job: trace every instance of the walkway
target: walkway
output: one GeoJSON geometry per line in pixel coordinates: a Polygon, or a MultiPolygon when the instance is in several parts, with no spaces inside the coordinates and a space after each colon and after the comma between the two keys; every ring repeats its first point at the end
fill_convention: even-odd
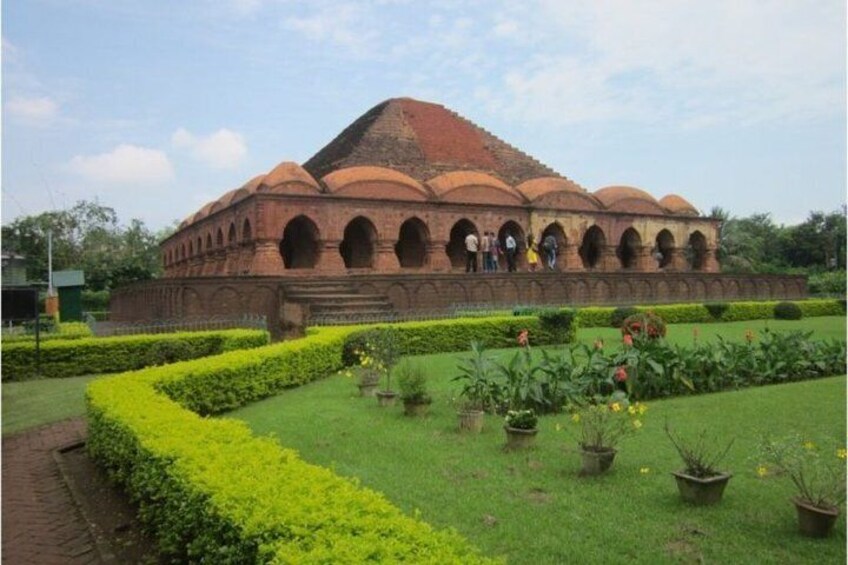
{"type": "Polygon", "coordinates": [[[15,565],[20,564],[46,565],[55,564],[69,565],[100,563],[100,557],[85,521],[76,507],[52,454],[53,450],[84,439],[86,435],[86,424],[82,417],[44,426],[2,439],[2,562],[15,565]]]}

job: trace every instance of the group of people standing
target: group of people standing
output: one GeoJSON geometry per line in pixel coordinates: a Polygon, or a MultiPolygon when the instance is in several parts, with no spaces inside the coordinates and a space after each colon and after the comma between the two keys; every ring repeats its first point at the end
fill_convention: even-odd
{"type": "MultiPolygon", "coordinates": [[[[483,272],[497,272],[499,268],[500,257],[505,255],[508,272],[516,272],[516,258],[518,251],[517,241],[512,233],[507,233],[502,246],[500,239],[492,232],[487,232],[480,238],[473,231],[465,237],[466,259],[466,272],[478,272],[478,254],[482,254],[483,266],[483,272]]],[[[558,252],[558,245],[555,237],[549,233],[542,241],[541,250],[544,256],[545,265],[548,270],[556,270],[556,259],[558,252]]],[[[527,240],[526,255],[529,271],[536,271],[539,264],[540,250],[531,233],[527,240]]]]}

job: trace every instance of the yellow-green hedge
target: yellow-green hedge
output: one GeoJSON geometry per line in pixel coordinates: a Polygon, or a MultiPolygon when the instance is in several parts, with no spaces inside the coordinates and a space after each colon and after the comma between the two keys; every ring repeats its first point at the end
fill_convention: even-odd
{"type": "Polygon", "coordinates": [[[353,328],[325,328],[299,340],[133,372],[92,382],[86,390],[90,454],[130,491],[139,504],[141,518],[155,532],[163,552],[177,561],[224,563],[357,563],[361,562],[476,563],[488,561],[454,531],[436,531],[427,524],[403,514],[380,494],[301,460],[294,451],[280,447],[273,439],[254,437],[242,421],[207,419],[191,410],[214,413],[332,373],[341,366],[342,346],[353,328]]]}
{"type": "MultiPolygon", "coordinates": [[[[79,339],[87,337],[92,337],[93,333],[87,324],[80,322],[64,322],[57,325],[58,330],[50,333],[42,332],[39,337],[40,341],[44,341],[64,339],[79,339]]],[[[35,342],[35,334],[4,334],[2,337],[2,343],[27,342],[35,342]]]]}
{"type": "MultiPolygon", "coordinates": [[[[228,351],[262,346],[268,343],[268,332],[257,330],[236,329],[199,332],[186,332],[176,333],[46,341],[40,345],[41,375],[53,378],[119,372],[217,354],[228,351]]],[[[25,342],[6,343],[2,345],[3,364],[2,381],[18,381],[38,376],[35,343],[25,342]]]]}

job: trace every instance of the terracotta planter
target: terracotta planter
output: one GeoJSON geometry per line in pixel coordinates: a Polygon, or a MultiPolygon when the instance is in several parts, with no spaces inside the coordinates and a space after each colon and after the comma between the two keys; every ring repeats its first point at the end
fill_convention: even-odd
{"type": "Polygon", "coordinates": [[[420,416],[424,416],[428,413],[430,405],[430,401],[425,403],[404,401],[404,411],[407,416],[417,417],[420,416]]]}
{"type": "Polygon", "coordinates": [[[721,499],[725,488],[732,475],[729,473],[724,473],[712,477],[700,478],[689,475],[681,471],[672,473],[676,480],[681,497],[685,502],[695,505],[710,505],[718,503],[721,499]]]}
{"type": "Polygon", "coordinates": [[[795,498],[792,500],[796,507],[798,517],[799,531],[805,536],[818,538],[827,537],[832,529],[840,510],[836,507],[832,507],[827,509],[814,506],[807,501],[799,498],[795,498]]]}
{"type": "Polygon", "coordinates": [[[392,391],[377,391],[375,395],[377,399],[379,406],[384,407],[393,406],[399,393],[392,391]]]}
{"type": "Polygon", "coordinates": [[[506,449],[524,449],[533,446],[535,442],[535,438],[538,432],[538,429],[521,429],[504,426],[507,438],[506,449]]]}
{"type": "Polygon", "coordinates": [[[484,421],[484,412],[481,410],[465,410],[457,412],[459,420],[459,425],[460,431],[478,434],[482,432],[484,421]]]}
{"type": "Polygon", "coordinates": [[[378,387],[378,383],[359,383],[358,387],[360,391],[360,396],[365,397],[371,397],[375,396],[378,387]]]}
{"type": "Polygon", "coordinates": [[[581,476],[593,476],[603,474],[612,466],[617,450],[613,448],[592,449],[582,448],[581,452],[582,466],[580,473],[581,476]]]}

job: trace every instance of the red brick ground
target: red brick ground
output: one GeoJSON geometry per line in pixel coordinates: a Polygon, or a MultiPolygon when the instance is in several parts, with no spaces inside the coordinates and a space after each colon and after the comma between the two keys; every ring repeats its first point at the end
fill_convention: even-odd
{"type": "Polygon", "coordinates": [[[44,426],[2,439],[2,562],[17,565],[68,564],[73,565],[80,564],[101,563],[100,557],[85,521],[77,508],[52,455],[53,450],[84,439],[86,432],[85,420],[79,418],[44,426]]]}

